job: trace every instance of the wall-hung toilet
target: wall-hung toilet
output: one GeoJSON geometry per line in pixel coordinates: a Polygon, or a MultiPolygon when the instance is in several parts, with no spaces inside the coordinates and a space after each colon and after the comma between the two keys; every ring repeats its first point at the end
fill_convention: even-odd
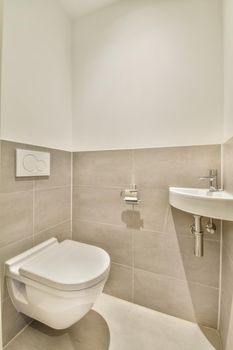
{"type": "Polygon", "coordinates": [[[109,274],[110,266],[110,260],[109,256],[103,249],[93,246],[69,240],[64,241],[60,243],[54,238],[53,238],[9,260],[5,264],[5,268],[7,280],[7,285],[10,296],[14,305],[17,310],[55,329],[64,329],[72,325],[82,318],[91,308],[102,291],[109,274]]]}

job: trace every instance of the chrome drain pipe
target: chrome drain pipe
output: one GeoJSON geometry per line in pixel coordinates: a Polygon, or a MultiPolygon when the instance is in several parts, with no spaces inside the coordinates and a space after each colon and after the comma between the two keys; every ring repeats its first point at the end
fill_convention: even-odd
{"type": "Polygon", "coordinates": [[[202,257],[203,255],[203,242],[204,242],[203,238],[203,234],[201,222],[202,217],[198,215],[193,215],[194,219],[194,223],[191,227],[191,231],[194,236],[194,255],[197,257],[202,257]]]}

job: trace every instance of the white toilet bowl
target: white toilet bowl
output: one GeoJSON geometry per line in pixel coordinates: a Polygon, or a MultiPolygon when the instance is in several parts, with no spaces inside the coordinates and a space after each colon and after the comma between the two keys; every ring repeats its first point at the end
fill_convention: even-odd
{"type": "Polygon", "coordinates": [[[110,266],[110,260],[109,256],[103,249],[93,246],[69,240],[64,241],[60,243],[54,238],[53,238],[9,260],[5,264],[5,268],[7,279],[7,285],[10,296],[14,305],[17,310],[55,329],[64,329],[72,325],[82,318],[91,308],[102,291],[109,274],[110,266]]]}

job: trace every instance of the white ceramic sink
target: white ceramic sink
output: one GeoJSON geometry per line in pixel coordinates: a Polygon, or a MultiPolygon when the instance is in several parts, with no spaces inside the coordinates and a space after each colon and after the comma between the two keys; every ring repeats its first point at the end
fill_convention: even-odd
{"type": "Polygon", "coordinates": [[[207,189],[191,188],[187,188],[169,187],[169,201],[172,206],[178,209],[194,214],[217,219],[233,221],[233,195],[227,192],[222,190],[214,192],[211,192],[207,189]]]}

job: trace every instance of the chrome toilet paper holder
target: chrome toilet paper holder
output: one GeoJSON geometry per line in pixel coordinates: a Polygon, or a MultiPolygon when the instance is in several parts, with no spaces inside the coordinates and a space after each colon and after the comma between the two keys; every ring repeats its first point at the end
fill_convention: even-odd
{"type": "Polygon", "coordinates": [[[136,186],[137,185],[130,185],[130,188],[125,190],[121,191],[121,196],[125,202],[126,204],[137,205],[138,205],[140,201],[139,196],[139,192],[136,186]]]}

